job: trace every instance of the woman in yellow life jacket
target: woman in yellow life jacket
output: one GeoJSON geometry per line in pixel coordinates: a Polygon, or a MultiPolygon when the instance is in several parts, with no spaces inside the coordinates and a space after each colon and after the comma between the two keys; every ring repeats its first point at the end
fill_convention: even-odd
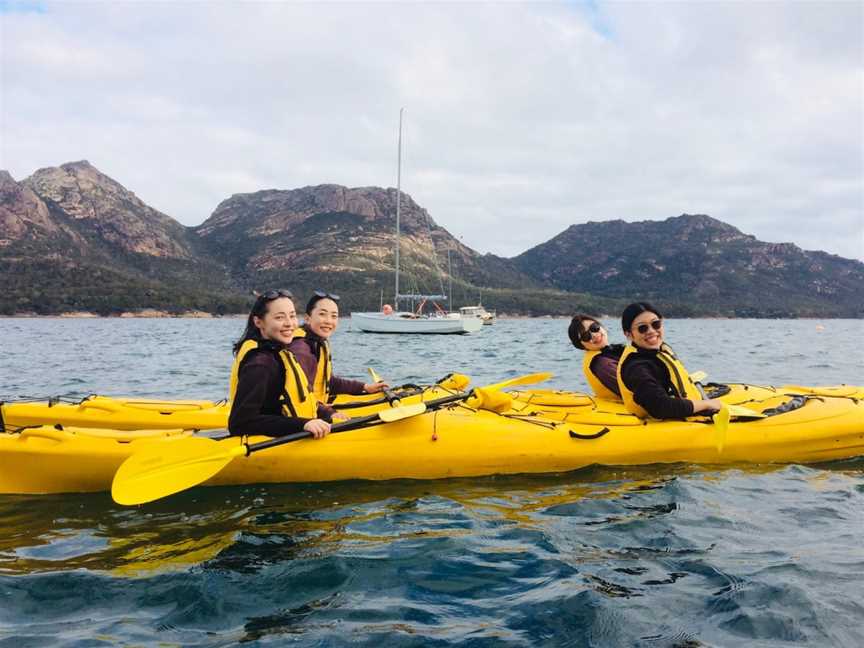
{"type": "Polygon", "coordinates": [[[568,336],[575,347],[586,352],[583,358],[582,369],[588,383],[597,397],[612,400],[620,400],[620,392],[617,380],[617,369],[620,357],[624,349],[624,344],[609,345],[607,331],[597,319],[591,316],[583,314],[577,314],[572,319],[568,329],[568,336]]]}
{"type": "Polygon", "coordinates": [[[298,323],[292,295],[288,290],[272,290],[258,296],[249,315],[244,333],[233,347],[235,358],[230,377],[229,394],[231,405],[228,428],[232,435],[260,434],[270,436],[281,436],[303,430],[309,432],[318,440],[330,432],[330,423],[318,416],[318,402],[310,390],[306,376],[288,348],[298,323]]]}
{"type": "Polygon", "coordinates": [[[663,316],[648,302],[636,302],[627,306],[622,314],[622,328],[630,344],[625,348],[618,365],[618,384],[622,398],[628,411],[643,418],[670,419],[683,419],[696,414],[710,414],[720,410],[722,403],[716,399],[704,399],[702,394],[672,350],[664,341],[663,316]]]}
{"type": "Polygon", "coordinates": [[[325,404],[330,402],[336,394],[347,394],[356,395],[379,392],[389,387],[385,382],[376,382],[365,384],[359,381],[342,378],[334,375],[329,340],[338,327],[339,319],[339,296],[321,291],[315,291],[307,304],[303,327],[294,332],[294,338],[288,347],[302,368],[315,395],[319,402],[325,404]]]}

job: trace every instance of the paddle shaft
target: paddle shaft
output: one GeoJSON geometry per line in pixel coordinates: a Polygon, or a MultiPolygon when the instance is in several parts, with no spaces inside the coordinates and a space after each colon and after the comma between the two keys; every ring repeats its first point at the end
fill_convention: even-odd
{"type": "MultiPolygon", "coordinates": [[[[388,403],[392,405],[394,402],[398,402],[400,400],[391,390],[387,389],[382,389],[388,403]]],[[[379,383],[384,382],[380,376],[374,368],[370,367],[369,366],[368,371],[373,382],[374,383],[379,383]]]]}
{"type": "MultiPolygon", "coordinates": [[[[307,431],[301,431],[254,444],[247,445],[247,456],[253,452],[312,437],[312,433],[307,431]]],[[[347,431],[377,423],[382,421],[377,413],[333,425],[330,434],[347,431]]],[[[473,394],[473,390],[469,392],[448,396],[426,402],[427,411],[438,409],[447,404],[465,400],[473,394]]]]}
{"type": "MultiPolygon", "coordinates": [[[[293,433],[254,444],[247,445],[247,457],[250,453],[314,436],[311,432],[305,430],[293,433]]],[[[339,423],[331,426],[330,433],[336,433],[350,430],[381,421],[377,413],[339,423]]]]}

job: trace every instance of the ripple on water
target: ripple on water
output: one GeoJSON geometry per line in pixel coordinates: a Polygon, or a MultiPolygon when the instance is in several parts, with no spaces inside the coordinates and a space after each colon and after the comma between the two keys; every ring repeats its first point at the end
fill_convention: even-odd
{"type": "MultiPolygon", "coordinates": [[[[17,645],[150,645],[217,646],[286,644],[340,646],[529,646],[862,645],[864,554],[860,540],[864,506],[864,460],[814,466],[756,466],[719,470],[684,465],[587,469],[564,475],[413,482],[319,484],[196,489],[140,508],[118,508],[106,494],[0,498],[0,643],[17,645]]],[[[22,348],[32,336],[69,341],[55,349],[50,371],[8,354],[1,395],[99,392],[145,396],[223,397],[230,360],[228,349],[243,321],[63,323],[55,319],[31,323],[0,321],[0,332],[13,348],[22,348]],[[133,346],[120,362],[99,345],[101,340],[133,346]],[[189,353],[197,358],[196,370],[189,370],[189,353]]],[[[407,342],[341,330],[334,344],[339,374],[362,379],[371,365],[394,384],[431,381],[455,370],[469,374],[474,384],[492,383],[531,371],[554,370],[557,375],[544,387],[571,388],[581,371],[566,335],[567,320],[500,322],[474,338],[407,342]],[[534,350],[530,368],[500,362],[511,349],[528,345],[534,350]]],[[[833,384],[854,381],[861,361],[846,352],[862,333],[859,322],[836,322],[817,362],[796,348],[813,323],[788,323],[788,332],[774,336],[775,322],[684,321],[675,321],[676,350],[702,358],[712,378],[767,383],[833,384]],[[743,330],[760,341],[743,353],[702,357],[695,351],[705,339],[739,340],[743,330]]]]}

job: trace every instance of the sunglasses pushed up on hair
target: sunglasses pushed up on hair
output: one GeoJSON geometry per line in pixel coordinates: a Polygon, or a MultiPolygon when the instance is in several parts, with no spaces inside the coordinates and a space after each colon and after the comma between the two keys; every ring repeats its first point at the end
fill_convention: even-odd
{"type": "Polygon", "coordinates": [[[335,302],[337,302],[340,300],[340,296],[335,294],[330,293],[319,290],[316,290],[312,293],[317,297],[322,298],[326,298],[330,299],[335,302]]]}
{"type": "Polygon", "coordinates": [[[639,334],[644,335],[649,331],[649,328],[652,328],[656,331],[660,331],[663,325],[662,319],[656,319],[651,321],[649,327],[649,323],[645,323],[639,324],[636,328],[639,334]]]}
{"type": "Polygon", "coordinates": [[[260,295],[263,299],[268,300],[274,300],[281,297],[285,297],[293,299],[293,295],[290,290],[284,289],[273,289],[266,292],[260,295]]]}
{"type": "Polygon", "coordinates": [[[591,340],[594,334],[600,332],[602,326],[596,322],[594,322],[585,330],[580,334],[580,340],[583,342],[587,342],[591,340]]]}

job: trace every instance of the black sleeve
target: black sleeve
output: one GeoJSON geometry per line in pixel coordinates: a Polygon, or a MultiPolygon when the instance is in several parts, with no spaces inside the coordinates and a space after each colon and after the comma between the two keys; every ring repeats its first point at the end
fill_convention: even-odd
{"type": "Polygon", "coordinates": [[[693,415],[693,403],[687,399],[675,398],[667,394],[663,386],[661,370],[652,363],[640,362],[625,362],[622,372],[622,378],[626,386],[633,391],[635,402],[646,410],[654,419],[682,419],[693,415]]]}
{"type": "Polygon", "coordinates": [[[278,409],[279,382],[281,375],[275,359],[262,354],[257,354],[242,364],[239,371],[237,391],[232,405],[228,423],[229,431],[232,435],[248,435],[257,434],[277,437],[300,431],[309,419],[289,417],[276,413],[278,409]],[[263,413],[268,410],[275,413],[263,413]]]}
{"type": "Polygon", "coordinates": [[[317,417],[329,423],[332,423],[333,415],[338,411],[329,405],[321,403],[318,403],[317,408],[317,417]]]}
{"type": "Polygon", "coordinates": [[[364,383],[360,381],[343,378],[333,375],[330,380],[330,394],[365,395],[364,383]]]}

